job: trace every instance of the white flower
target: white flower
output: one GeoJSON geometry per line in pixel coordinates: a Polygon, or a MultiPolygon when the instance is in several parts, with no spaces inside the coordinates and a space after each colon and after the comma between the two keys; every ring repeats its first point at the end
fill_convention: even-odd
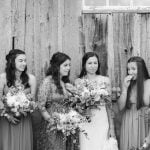
{"type": "Polygon", "coordinates": [[[91,90],[91,96],[95,96],[97,93],[98,92],[94,89],[95,90],[91,90]]]}
{"type": "Polygon", "coordinates": [[[66,121],[66,115],[64,114],[59,114],[60,123],[62,123],[66,121]]]}
{"type": "Polygon", "coordinates": [[[17,113],[18,109],[19,108],[14,107],[16,108],[11,108],[11,111],[15,113],[17,113]]]}
{"type": "Polygon", "coordinates": [[[107,90],[105,89],[100,89],[99,91],[98,89],[98,94],[101,95],[108,96],[109,94],[107,90]]]}
{"type": "Polygon", "coordinates": [[[70,117],[76,116],[77,114],[77,112],[73,110],[70,110],[68,114],[70,117]]]}
{"type": "Polygon", "coordinates": [[[86,98],[90,96],[90,93],[88,89],[86,88],[84,88],[82,94],[81,92],[81,97],[84,98],[85,97],[86,98]]]}
{"type": "Polygon", "coordinates": [[[10,96],[8,93],[7,98],[7,103],[9,107],[11,107],[15,105],[16,101],[16,96],[10,96]]]}

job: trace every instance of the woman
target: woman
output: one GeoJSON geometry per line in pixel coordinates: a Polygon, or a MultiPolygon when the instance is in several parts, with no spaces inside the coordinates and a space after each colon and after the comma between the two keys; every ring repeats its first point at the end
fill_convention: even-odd
{"type": "Polygon", "coordinates": [[[47,76],[43,81],[41,85],[40,86],[38,94],[39,107],[42,115],[45,121],[42,122],[40,135],[39,136],[38,149],[41,150],[66,150],[66,149],[70,150],[71,149],[69,145],[68,144],[68,148],[67,145],[64,134],[60,131],[50,131],[49,125],[53,124],[52,114],[55,112],[62,113],[62,112],[66,112],[67,108],[64,105],[64,99],[67,98],[68,94],[64,84],[69,82],[69,77],[71,61],[69,56],[63,53],[59,52],[56,52],[52,57],[50,63],[50,68],[48,69],[47,76]]]}
{"type": "Polygon", "coordinates": [[[144,60],[140,57],[135,57],[130,58],[127,63],[127,75],[124,80],[122,93],[118,102],[120,110],[124,111],[123,112],[120,140],[120,150],[129,150],[133,148],[138,149],[136,148],[140,148],[143,145],[144,141],[147,146],[150,142],[149,126],[148,113],[148,109],[150,102],[150,81],[148,71],[145,64],[144,60]]]}
{"type": "MultiPolygon", "coordinates": [[[[83,128],[87,134],[87,138],[83,133],[80,133],[80,150],[102,150],[106,147],[105,146],[107,140],[110,136],[115,137],[114,131],[114,127],[113,120],[111,116],[111,112],[109,107],[108,106],[106,110],[106,106],[105,104],[101,106],[97,106],[101,109],[91,109],[91,122],[89,123],[85,123],[83,127],[83,128]]],[[[108,90],[109,94],[111,94],[111,90],[110,81],[108,77],[102,76],[100,74],[100,65],[98,57],[94,52],[88,52],[83,56],[82,63],[82,69],[80,74],[79,79],[76,80],[75,83],[77,85],[81,84],[83,80],[87,80],[95,85],[95,83],[98,85],[100,85],[107,90],[108,90]]]]}
{"type": "MultiPolygon", "coordinates": [[[[6,62],[7,60],[5,72],[0,75],[0,94],[1,104],[2,102],[2,97],[7,95],[6,94],[12,89],[12,87],[16,89],[19,88],[23,88],[25,94],[29,94],[29,92],[32,96],[32,98],[34,98],[36,90],[36,80],[34,76],[28,73],[27,72],[26,56],[24,51],[17,49],[13,49],[15,50],[10,50],[9,54],[6,57],[6,62]]],[[[1,117],[0,120],[0,149],[3,150],[32,150],[33,148],[32,130],[31,117],[28,113],[26,116],[21,116],[21,118],[18,118],[13,115],[8,115],[8,114],[4,116],[6,117],[1,117]]]]}

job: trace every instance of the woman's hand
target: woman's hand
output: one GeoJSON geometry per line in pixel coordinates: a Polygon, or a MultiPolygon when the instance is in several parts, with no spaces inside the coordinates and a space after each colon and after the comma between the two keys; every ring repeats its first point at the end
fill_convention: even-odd
{"type": "Polygon", "coordinates": [[[150,144],[150,136],[147,136],[144,140],[142,147],[145,148],[147,148],[150,144]]]}
{"type": "Polygon", "coordinates": [[[131,80],[133,77],[132,75],[129,75],[125,77],[123,85],[124,89],[127,89],[129,87],[131,80]]]}
{"type": "Polygon", "coordinates": [[[108,137],[112,137],[116,138],[115,132],[114,129],[110,128],[109,127],[108,133],[108,137]]]}
{"type": "Polygon", "coordinates": [[[6,117],[10,123],[14,124],[18,124],[20,121],[20,120],[16,118],[12,115],[7,115],[6,117]]]}
{"type": "Polygon", "coordinates": [[[72,94],[78,93],[77,92],[77,91],[75,87],[76,86],[71,85],[73,84],[67,83],[65,85],[66,90],[67,90],[72,94]]]}

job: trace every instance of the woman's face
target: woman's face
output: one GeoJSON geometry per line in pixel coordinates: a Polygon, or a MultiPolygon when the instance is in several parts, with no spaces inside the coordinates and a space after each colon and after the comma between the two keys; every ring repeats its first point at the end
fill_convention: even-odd
{"type": "Polygon", "coordinates": [[[24,54],[20,54],[16,57],[15,62],[16,70],[22,72],[24,71],[27,64],[26,63],[26,55],[24,54]]]}
{"type": "Polygon", "coordinates": [[[132,80],[136,80],[137,78],[137,73],[138,69],[137,71],[137,66],[136,62],[130,62],[130,64],[129,62],[127,66],[128,74],[132,76],[132,80]]]}
{"type": "Polygon", "coordinates": [[[68,58],[65,62],[60,65],[60,75],[63,76],[68,76],[70,70],[71,62],[68,58]]]}
{"type": "Polygon", "coordinates": [[[86,66],[85,64],[87,74],[95,74],[98,69],[98,61],[96,56],[92,56],[94,57],[90,57],[86,62],[86,66]]]}

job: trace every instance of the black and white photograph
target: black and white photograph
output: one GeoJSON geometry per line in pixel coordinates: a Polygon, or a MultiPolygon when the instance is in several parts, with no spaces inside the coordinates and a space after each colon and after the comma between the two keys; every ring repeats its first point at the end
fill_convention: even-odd
{"type": "Polygon", "coordinates": [[[0,150],[150,150],[150,0],[0,0],[0,150]]]}

